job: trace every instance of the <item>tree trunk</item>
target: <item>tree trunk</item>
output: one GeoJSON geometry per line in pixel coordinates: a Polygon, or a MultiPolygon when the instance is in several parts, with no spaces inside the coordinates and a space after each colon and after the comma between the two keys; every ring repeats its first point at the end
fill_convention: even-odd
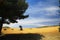
{"type": "Polygon", "coordinates": [[[60,22],[59,24],[59,33],[60,31],[60,22]]]}
{"type": "Polygon", "coordinates": [[[1,34],[3,23],[4,19],[2,17],[0,20],[0,34],[1,34]]]}
{"type": "Polygon", "coordinates": [[[59,28],[59,33],[60,31],[60,26],[59,28]]]}

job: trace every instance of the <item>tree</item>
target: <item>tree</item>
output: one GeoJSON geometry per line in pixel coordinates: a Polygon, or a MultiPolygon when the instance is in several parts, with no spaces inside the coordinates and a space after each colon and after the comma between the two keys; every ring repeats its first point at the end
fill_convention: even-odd
{"type": "Polygon", "coordinates": [[[23,30],[21,25],[19,26],[20,30],[23,30]]]}
{"type": "Polygon", "coordinates": [[[19,19],[23,19],[28,17],[30,15],[24,15],[24,13],[28,7],[28,5],[25,0],[0,0],[0,32],[1,34],[1,30],[4,23],[10,24],[11,23],[17,23],[17,21],[15,20],[19,19]]]}
{"type": "Polygon", "coordinates": [[[58,29],[60,33],[60,22],[59,24],[59,29],[58,29]]]}

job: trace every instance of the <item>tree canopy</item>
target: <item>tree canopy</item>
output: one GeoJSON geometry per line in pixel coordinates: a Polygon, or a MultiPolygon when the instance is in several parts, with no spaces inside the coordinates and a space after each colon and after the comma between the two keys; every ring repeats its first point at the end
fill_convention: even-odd
{"type": "Polygon", "coordinates": [[[25,0],[0,0],[0,17],[4,19],[3,22],[5,23],[9,21],[9,23],[12,22],[13,23],[17,22],[16,19],[23,19],[28,17],[30,15],[24,15],[24,13],[28,7],[28,2],[27,4],[25,0]],[[8,20],[8,21],[5,20],[9,19],[8,20]]]}

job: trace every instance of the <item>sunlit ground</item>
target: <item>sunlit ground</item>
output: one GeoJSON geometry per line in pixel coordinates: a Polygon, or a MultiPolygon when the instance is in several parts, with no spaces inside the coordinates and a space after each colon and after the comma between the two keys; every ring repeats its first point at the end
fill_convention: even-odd
{"type": "Polygon", "coordinates": [[[3,28],[2,31],[4,34],[16,34],[25,33],[23,34],[30,33],[36,33],[41,34],[45,36],[42,40],[60,40],[60,32],[58,30],[59,26],[55,26],[57,27],[54,26],[53,27],[49,27],[41,28],[24,28],[22,31],[18,28],[3,28]]]}
{"type": "Polygon", "coordinates": [[[58,30],[59,26],[55,26],[57,27],[51,27],[39,28],[24,28],[22,31],[18,28],[3,28],[2,31],[4,34],[14,34],[27,33],[51,33],[58,32],[58,30]]]}

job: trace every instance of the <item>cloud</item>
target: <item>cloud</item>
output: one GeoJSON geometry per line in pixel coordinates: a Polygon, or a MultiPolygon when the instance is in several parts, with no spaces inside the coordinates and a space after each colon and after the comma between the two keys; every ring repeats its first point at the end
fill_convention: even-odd
{"type": "Polygon", "coordinates": [[[52,7],[48,7],[43,10],[51,11],[54,11],[59,10],[59,7],[55,6],[50,6],[52,7]]]}
{"type": "Polygon", "coordinates": [[[39,15],[39,14],[42,14],[47,16],[54,16],[54,15],[58,15],[58,10],[59,10],[59,7],[55,5],[53,5],[53,4],[56,4],[56,1],[53,0],[53,2],[51,2],[50,0],[49,1],[48,0],[46,2],[41,2],[40,0],[38,3],[36,3],[35,5],[30,5],[27,11],[26,11],[26,14],[29,14],[30,16],[33,15],[34,16],[35,14],[38,14],[39,15]],[[53,3],[52,5],[51,3],[53,3]],[[50,2],[51,2],[51,3],[50,2]],[[48,4],[49,3],[49,4],[48,4]]]}
{"type": "Polygon", "coordinates": [[[19,22],[18,23],[22,25],[30,25],[38,23],[47,22],[51,22],[60,21],[57,19],[26,19],[24,20],[19,20],[19,22]]]}
{"type": "Polygon", "coordinates": [[[41,26],[45,26],[49,24],[50,23],[46,24],[41,24],[45,22],[49,22],[53,23],[51,22],[56,23],[54,22],[59,21],[57,23],[60,21],[57,19],[32,19],[34,18],[30,19],[18,20],[18,23],[16,23],[12,24],[12,23],[9,25],[5,24],[4,26],[7,26],[5,25],[12,27],[19,27],[19,25],[21,25],[25,27],[26,26],[30,27],[28,26],[32,27],[32,26],[36,27],[41,26]]]}
{"type": "MultiPolygon", "coordinates": [[[[48,11],[49,12],[54,12],[60,9],[58,8],[60,7],[54,6],[50,6],[52,7],[47,7],[41,8],[37,7],[33,7],[27,10],[29,11],[26,12],[33,14],[40,12],[48,11]]],[[[37,6],[37,5],[36,4],[36,6],[37,6]]]]}

